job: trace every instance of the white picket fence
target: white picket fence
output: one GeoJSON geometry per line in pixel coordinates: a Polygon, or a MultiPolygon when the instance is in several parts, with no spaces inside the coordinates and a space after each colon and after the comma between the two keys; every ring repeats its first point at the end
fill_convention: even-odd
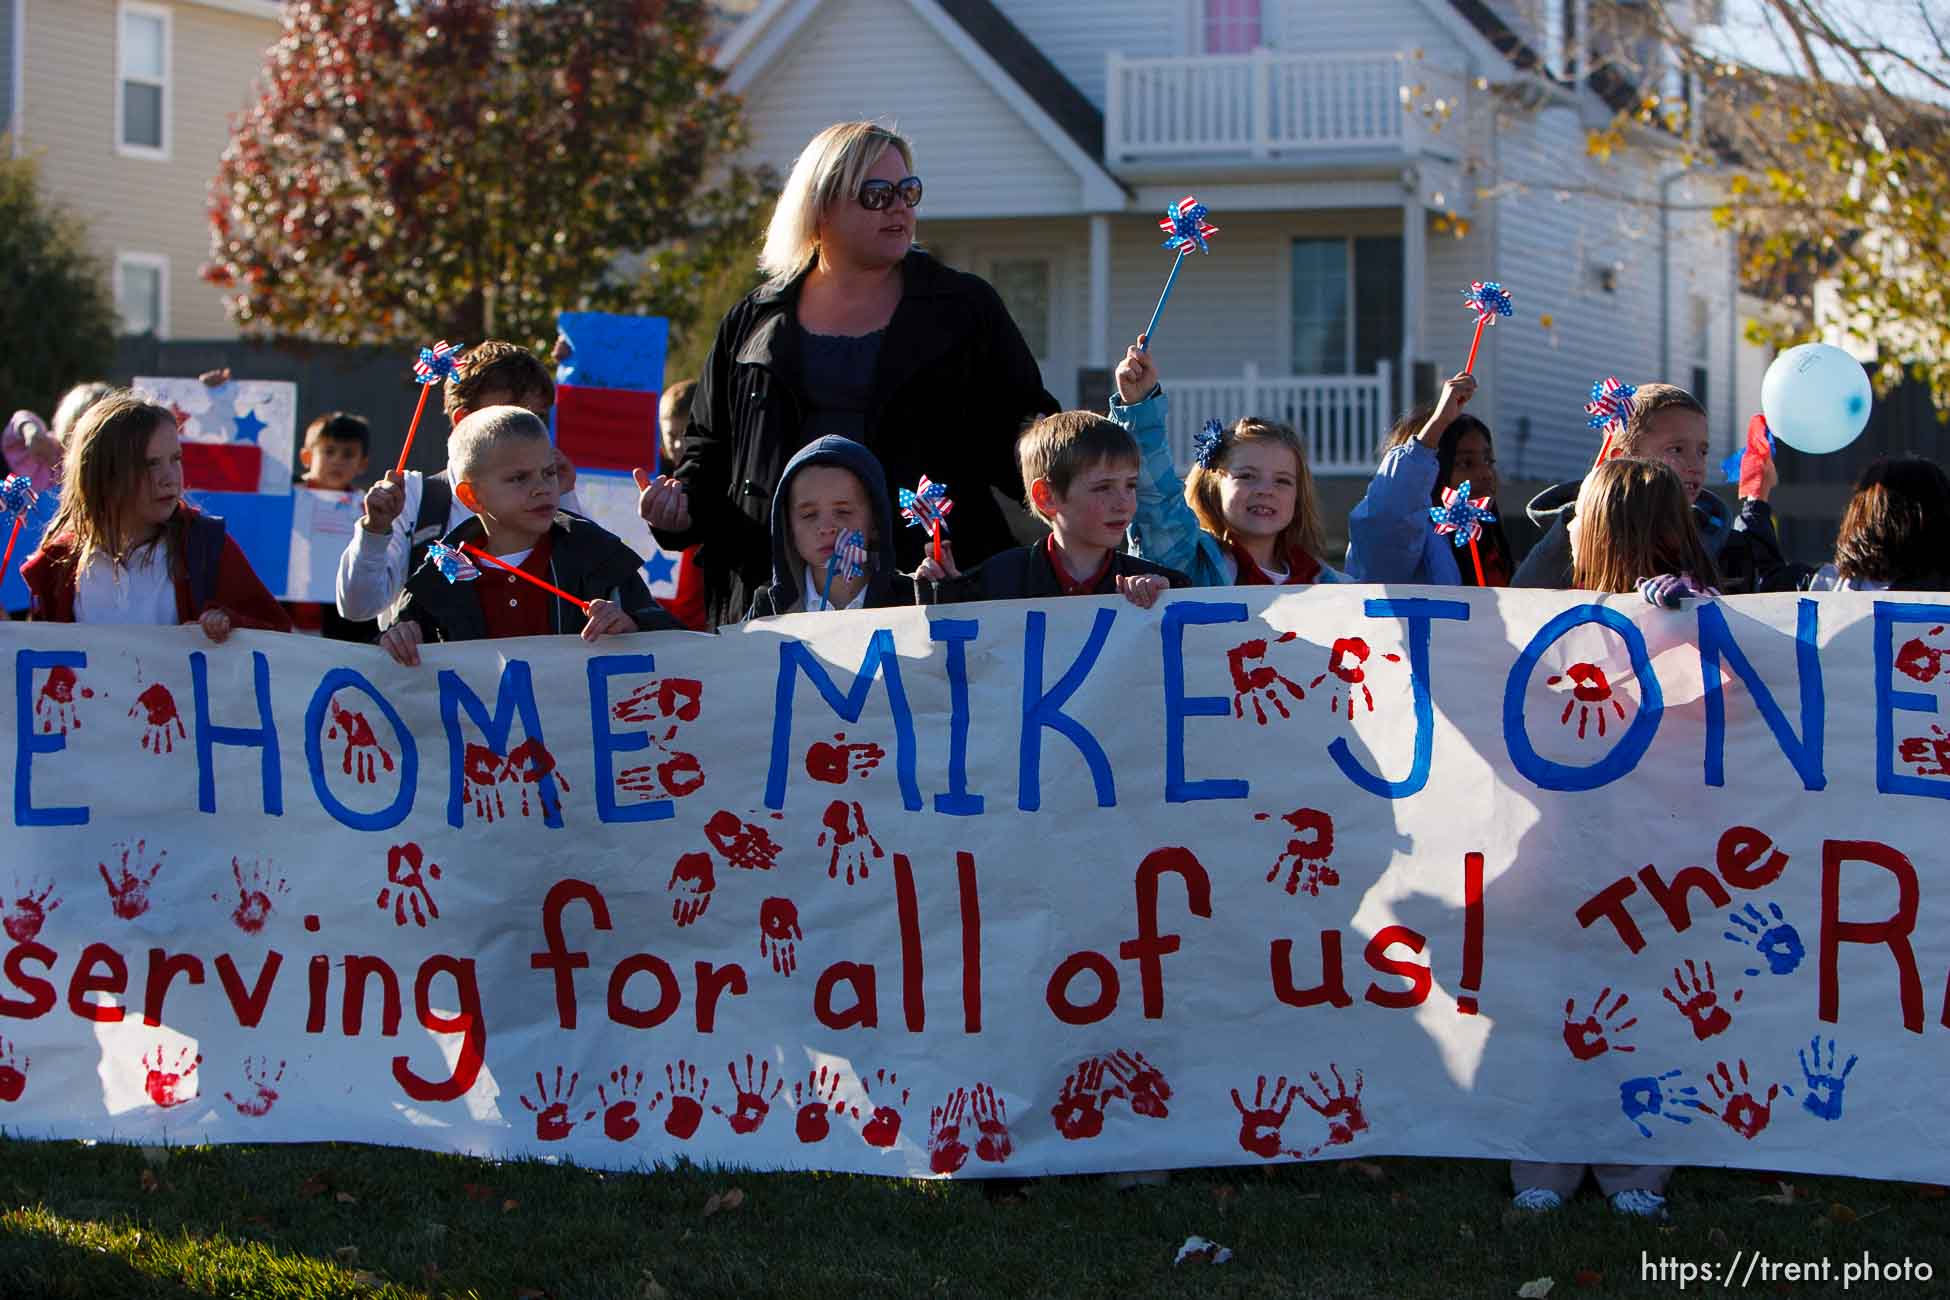
{"type": "Polygon", "coordinates": [[[1105,157],[1112,164],[1149,157],[1240,154],[1261,157],[1290,152],[1412,146],[1460,112],[1467,84],[1460,75],[1399,52],[1325,56],[1282,53],[1261,48],[1249,54],[1133,59],[1112,53],[1107,56],[1105,157]]]}
{"type": "Polygon", "coordinates": [[[1226,424],[1251,415],[1292,426],[1307,440],[1310,466],[1316,475],[1369,474],[1377,461],[1380,441],[1390,425],[1396,402],[1391,365],[1383,361],[1372,376],[1261,375],[1256,366],[1248,362],[1238,378],[1185,379],[1174,377],[1169,380],[1171,449],[1181,470],[1190,467],[1192,437],[1210,418],[1226,424]]]}

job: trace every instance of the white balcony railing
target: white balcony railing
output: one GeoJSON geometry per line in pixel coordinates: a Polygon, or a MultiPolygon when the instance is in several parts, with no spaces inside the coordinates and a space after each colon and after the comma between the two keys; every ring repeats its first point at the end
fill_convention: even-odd
{"type": "Polygon", "coordinates": [[[1106,156],[1112,165],[1137,159],[1201,154],[1263,157],[1292,152],[1414,147],[1459,108],[1466,84],[1460,76],[1404,54],[1392,52],[1330,56],[1289,54],[1261,49],[1245,55],[1129,59],[1115,53],[1107,55],[1106,156]]]}
{"type": "Polygon", "coordinates": [[[1291,425],[1305,438],[1314,474],[1371,474],[1395,404],[1390,365],[1384,361],[1371,376],[1314,376],[1262,375],[1248,362],[1239,378],[1169,379],[1172,454],[1182,471],[1190,466],[1192,435],[1213,417],[1228,425],[1241,417],[1254,416],[1291,425]]]}

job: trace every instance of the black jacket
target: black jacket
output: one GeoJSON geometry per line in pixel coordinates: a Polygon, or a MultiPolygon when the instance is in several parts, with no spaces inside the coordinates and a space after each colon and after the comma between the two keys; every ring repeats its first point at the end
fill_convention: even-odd
{"type": "MultiPolygon", "coordinates": [[[[775,491],[771,509],[773,581],[757,590],[747,618],[760,618],[797,611],[804,593],[805,566],[793,546],[789,508],[790,486],[797,474],[809,466],[836,466],[850,471],[865,487],[875,527],[875,539],[868,548],[871,562],[863,607],[873,609],[916,604],[914,579],[898,571],[892,539],[896,532],[896,521],[883,471],[871,452],[851,439],[829,434],[802,448],[786,465],[775,491]]],[[[824,572],[812,574],[816,588],[824,579],[824,572]]]]}
{"type": "MultiPolygon", "coordinates": [[[[1050,563],[1046,543],[1040,542],[1002,552],[959,578],[934,584],[933,604],[1060,597],[1065,594],[1050,563]]],[[[1117,577],[1153,574],[1165,576],[1173,589],[1193,586],[1186,574],[1127,553],[1112,551],[1110,567],[1090,595],[1117,594],[1117,577]]]]}
{"type": "MultiPolygon", "coordinates": [[[[682,630],[682,625],[653,600],[642,577],[642,558],[625,543],[587,518],[558,511],[550,528],[553,536],[548,580],[583,600],[608,599],[620,605],[642,631],[682,630]]],[[[399,617],[419,622],[425,640],[454,642],[487,639],[488,631],[472,582],[448,582],[429,556],[408,579],[399,617]]],[[[579,607],[550,595],[553,632],[576,635],[586,626],[587,617],[579,607]]],[[[454,527],[443,540],[450,546],[480,542],[485,531],[475,516],[454,527]]],[[[477,562],[484,571],[494,571],[486,562],[477,562]]]]}
{"type": "MultiPolygon", "coordinates": [[[[971,566],[1015,543],[991,487],[1014,499],[1022,491],[1014,442],[1028,420],[1057,410],[1023,338],[994,289],[978,277],[947,268],[923,251],[912,250],[902,263],[903,293],[880,348],[863,438],[894,486],[913,486],[923,474],[948,486],[955,502],[949,530],[958,561],[971,566]]],[[[764,285],[726,314],[697,385],[679,478],[686,484],[692,527],[682,533],[659,531],[656,539],[668,550],[697,545],[708,619],[714,625],[739,619],[773,572],[768,513],[784,467],[801,446],[808,405],[801,382],[795,315],[801,279],[781,288],[764,285]]],[[[893,540],[898,567],[911,570],[921,561],[924,536],[919,529],[902,529],[893,540]]]]}

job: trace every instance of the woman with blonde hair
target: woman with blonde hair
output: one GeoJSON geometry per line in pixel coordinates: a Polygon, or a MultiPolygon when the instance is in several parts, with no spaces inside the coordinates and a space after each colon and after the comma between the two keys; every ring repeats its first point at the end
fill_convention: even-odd
{"type": "MultiPolygon", "coordinates": [[[[863,443],[882,461],[892,485],[913,485],[923,476],[950,485],[956,502],[950,533],[959,563],[968,568],[1014,543],[991,486],[1011,497],[1019,489],[1013,442],[1027,420],[1057,410],[1023,338],[993,288],[974,275],[952,270],[915,246],[915,220],[924,189],[908,141],[887,127],[861,120],[820,131],[800,154],[777,203],[758,262],[768,279],[726,314],[699,379],[682,463],[671,476],[638,475],[641,514],[663,548],[676,551],[697,544],[710,623],[737,622],[772,572],[769,508],[785,463],[818,436],[841,435],[863,443]]],[[[896,560],[910,570],[921,560],[922,531],[902,528],[896,538],[896,560]]]]}

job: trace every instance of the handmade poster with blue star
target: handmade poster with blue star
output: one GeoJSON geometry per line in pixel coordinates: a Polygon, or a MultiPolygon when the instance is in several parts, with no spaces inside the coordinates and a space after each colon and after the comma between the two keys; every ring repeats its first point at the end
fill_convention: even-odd
{"type": "MultiPolygon", "coordinates": [[[[211,387],[198,379],[137,376],[131,386],[176,413],[183,446],[186,498],[200,509],[220,517],[272,594],[285,599],[320,599],[320,573],[326,572],[327,550],[344,543],[314,521],[313,501],[297,502],[293,491],[297,422],[297,386],[291,382],[243,379],[211,387]]],[[[324,583],[324,598],[330,599],[330,584],[324,583]]]]}
{"type": "Polygon", "coordinates": [[[659,549],[638,512],[639,493],[631,472],[639,466],[653,473],[662,472],[657,404],[664,386],[668,320],[661,318],[594,312],[563,312],[558,315],[558,331],[568,354],[559,360],[553,426],[557,444],[577,468],[576,495],[584,513],[636,549],[644,558],[644,577],[654,597],[667,600],[676,596],[679,555],[659,549]]]}

